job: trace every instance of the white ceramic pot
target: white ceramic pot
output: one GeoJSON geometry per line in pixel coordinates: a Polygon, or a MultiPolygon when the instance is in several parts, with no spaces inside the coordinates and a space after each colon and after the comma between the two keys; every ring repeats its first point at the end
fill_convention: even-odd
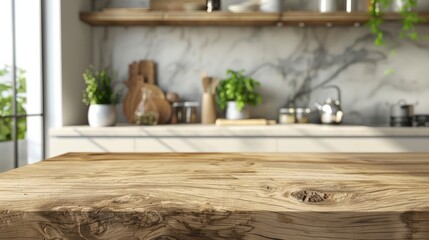
{"type": "Polygon", "coordinates": [[[116,123],[116,110],[114,105],[104,104],[99,104],[95,105],[90,105],[88,113],[88,121],[90,126],[93,127],[99,127],[114,126],[116,123]]]}
{"type": "Polygon", "coordinates": [[[236,103],[237,102],[231,101],[227,103],[226,116],[227,119],[233,120],[244,119],[248,119],[250,116],[249,108],[246,106],[240,111],[236,103]]]}
{"type": "Polygon", "coordinates": [[[260,0],[260,11],[263,12],[281,12],[282,10],[282,1],[280,0],[260,0]]]}

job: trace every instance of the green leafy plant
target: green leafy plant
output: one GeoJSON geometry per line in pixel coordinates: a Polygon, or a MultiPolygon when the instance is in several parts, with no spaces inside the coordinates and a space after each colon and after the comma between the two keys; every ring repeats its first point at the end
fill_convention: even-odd
{"type": "MultiPolygon", "coordinates": [[[[425,21],[425,18],[420,17],[418,13],[414,11],[417,5],[417,0],[403,0],[403,5],[400,14],[403,18],[402,23],[402,27],[400,35],[403,38],[407,38],[413,40],[418,40],[418,34],[415,28],[415,25],[425,21]]],[[[383,22],[382,9],[386,9],[392,4],[393,0],[372,0],[369,8],[370,18],[368,25],[371,31],[376,37],[374,42],[378,46],[384,45],[384,40],[383,33],[381,29],[381,26],[383,22]]]]}
{"type": "Polygon", "coordinates": [[[221,80],[216,88],[216,102],[220,109],[225,110],[227,105],[227,101],[235,101],[239,110],[242,110],[245,106],[247,104],[254,106],[259,105],[262,101],[262,96],[254,90],[261,85],[260,83],[252,78],[248,77],[244,75],[244,71],[239,71],[227,70],[227,79],[221,80]]]}
{"type": "Polygon", "coordinates": [[[83,103],[87,105],[104,104],[117,104],[120,98],[119,94],[114,92],[112,85],[112,79],[105,69],[99,71],[95,70],[92,66],[88,67],[83,74],[83,78],[85,82],[86,86],[85,90],[83,92],[83,103]]]}
{"type": "MultiPolygon", "coordinates": [[[[5,118],[0,118],[0,142],[7,141],[11,141],[13,137],[12,135],[13,123],[13,118],[9,117],[14,114],[13,111],[13,90],[12,67],[7,65],[0,69],[0,116],[5,118]]],[[[26,94],[26,84],[25,71],[21,69],[17,68],[16,70],[17,74],[16,89],[16,106],[18,115],[25,115],[26,111],[25,106],[27,101],[26,94]]],[[[26,130],[27,126],[25,117],[20,117],[17,121],[17,139],[24,139],[26,134],[26,130]]]]}

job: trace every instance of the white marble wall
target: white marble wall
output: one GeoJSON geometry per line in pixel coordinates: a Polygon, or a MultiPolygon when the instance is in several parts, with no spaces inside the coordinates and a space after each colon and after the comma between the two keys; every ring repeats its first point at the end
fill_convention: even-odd
{"type": "Polygon", "coordinates": [[[315,101],[321,101],[336,94],[332,91],[320,87],[335,84],[342,89],[342,101],[346,124],[360,124],[383,125],[388,124],[389,110],[389,103],[394,103],[402,98],[412,103],[419,102],[416,108],[417,113],[429,113],[429,41],[427,37],[429,30],[427,26],[420,27],[419,31],[424,40],[420,42],[401,40],[392,33],[397,31],[399,25],[393,24],[387,28],[388,47],[375,47],[366,27],[312,28],[274,27],[93,27],[93,54],[95,66],[111,67],[116,73],[118,81],[124,81],[128,76],[128,64],[135,60],[152,59],[158,63],[158,80],[162,90],[178,92],[184,100],[199,100],[202,90],[200,76],[202,70],[218,78],[223,78],[227,69],[243,70],[262,83],[263,104],[251,110],[254,117],[264,117],[276,119],[279,108],[294,102],[297,106],[313,106],[315,101]]]}

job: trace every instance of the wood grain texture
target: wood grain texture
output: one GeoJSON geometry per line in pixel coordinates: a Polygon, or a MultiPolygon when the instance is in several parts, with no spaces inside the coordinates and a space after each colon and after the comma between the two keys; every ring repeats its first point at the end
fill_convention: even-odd
{"type": "Polygon", "coordinates": [[[74,153],[53,158],[12,171],[0,174],[0,239],[256,239],[429,239],[429,154],[202,154],[106,154],[74,153]]]}
{"type": "MultiPolygon", "coordinates": [[[[343,12],[331,13],[305,12],[262,13],[258,12],[239,13],[223,12],[222,11],[209,13],[203,11],[197,12],[169,11],[157,11],[139,12],[127,11],[103,11],[99,12],[84,12],[80,14],[80,19],[85,22],[91,25],[147,25],[151,26],[158,25],[210,26],[280,26],[284,25],[299,26],[313,25],[322,26],[359,26],[365,23],[370,19],[369,14],[364,12],[348,13],[343,12]]],[[[398,22],[403,19],[399,14],[391,13],[383,14],[383,20],[391,22],[398,22]]],[[[422,17],[429,19],[429,13],[420,13],[422,17]]]]}

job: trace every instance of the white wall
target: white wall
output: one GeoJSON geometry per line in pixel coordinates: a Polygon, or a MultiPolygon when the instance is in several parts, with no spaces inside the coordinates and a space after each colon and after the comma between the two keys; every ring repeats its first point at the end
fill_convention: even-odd
{"type": "MultiPolygon", "coordinates": [[[[45,4],[44,8],[45,14],[44,34],[45,42],[44,50],[45,58],[45,103],[46,125],[46,136],[50,128],[72,125],[87,124],[86,116],[87,108],[81,103],[82,91],[84,87],[84,83],[81,76],[86,67],[92,62],[91,55],[91,27],[79,20],[79,13],[82,11],[91,11],[91,1],[87,0],[45,0],[45,4]]],[[[49,146],[48,142],[45,146],[49,146]]]]}
{"type": "Polygon", "coordinates": [[[91,1],[87,0],[61,0],[61,25],[62,77],[62,115],[63,119],[62,122],[63,126],[81,124],[87,124],[87,108],[82,102],[82,91],[84,87],[82,76],[83,71],[91,64],[91,27],[79,20],[79,13],[82,11],[91,11],[91,1]]]}

